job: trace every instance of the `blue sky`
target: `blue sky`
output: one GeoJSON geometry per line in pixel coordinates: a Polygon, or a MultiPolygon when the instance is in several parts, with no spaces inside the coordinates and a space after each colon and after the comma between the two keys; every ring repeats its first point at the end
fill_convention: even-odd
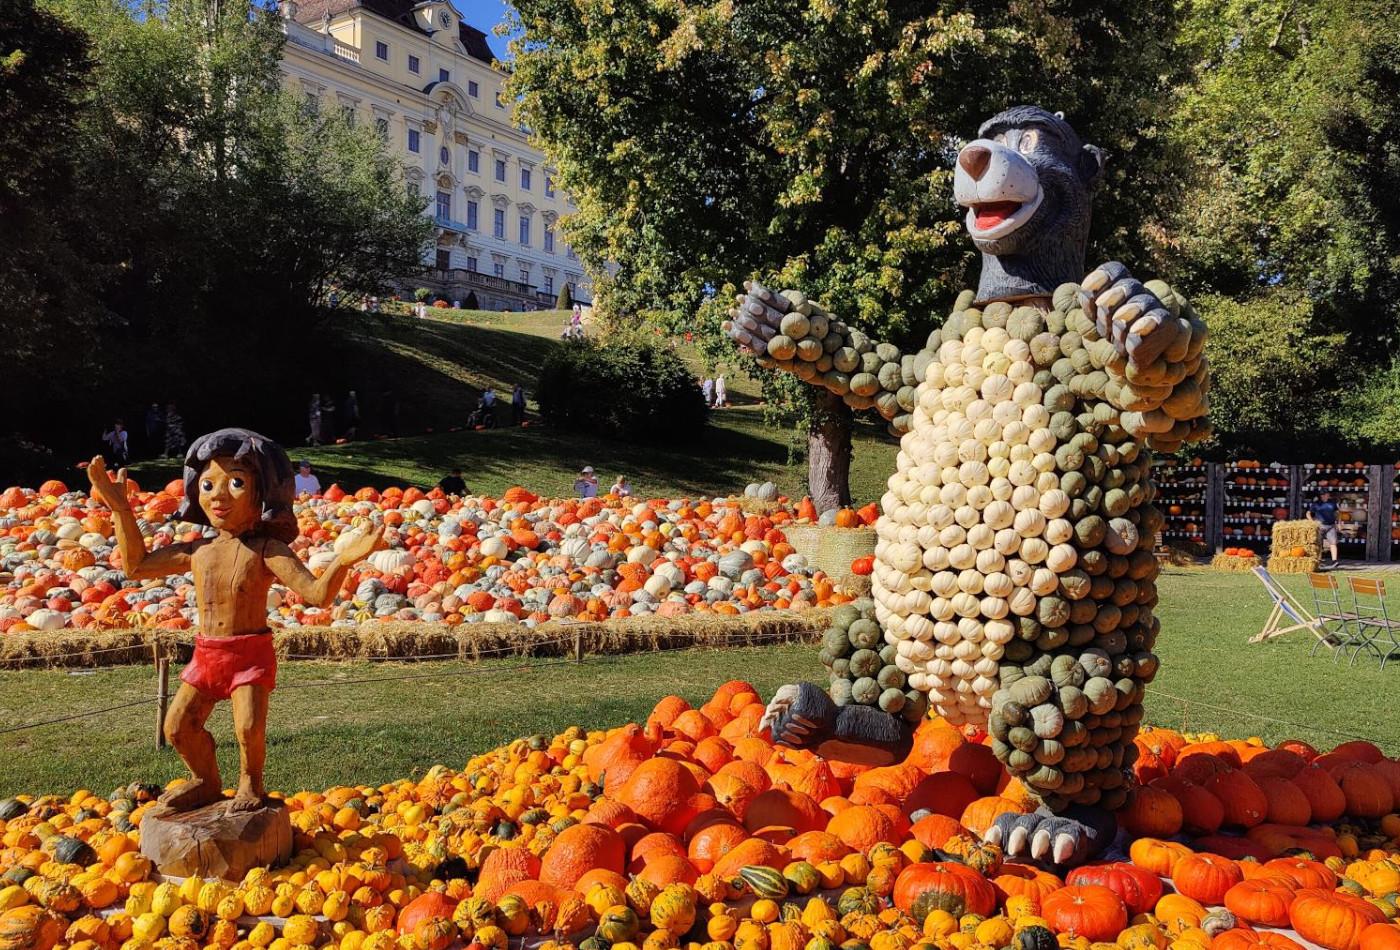
{"type": "Polygon", "coordinates": [[[498,57],[506,58],[506,45],[505,38],[494,35],[493,28],[504,20],[508,4],[499,0],[451,0],[454,6],[468,23],[488,33],[488,41],[493,51],[498,57]]]}

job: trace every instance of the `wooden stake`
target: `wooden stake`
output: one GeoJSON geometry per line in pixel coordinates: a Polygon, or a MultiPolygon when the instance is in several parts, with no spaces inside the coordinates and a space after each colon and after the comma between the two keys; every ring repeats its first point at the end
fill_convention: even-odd
{"type": "Polygon", "coordinates": [[[581,662],[583,658],[583,642],[582,625],[575,626],[574,643],[574,656],[575,662],[581,662]]]}
{"type": "Polygon", "coordinates": [[[156,729],[156,743],[159,748],[163,748],[167,745],[164,729],[164,722],[167,711],[169,698],[169,659],[163,656],[158,656],[156,663],[157,677],[157,706],[156,729]]]}

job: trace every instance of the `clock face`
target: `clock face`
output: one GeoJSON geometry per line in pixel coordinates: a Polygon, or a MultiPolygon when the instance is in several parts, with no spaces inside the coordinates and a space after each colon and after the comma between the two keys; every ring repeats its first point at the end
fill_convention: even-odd
{"type": "Polygon", "coordinates": [[[438,15],[438,22],[441,27],[445,29],[449,27],[451,20],[449,13],[446,11],[440,11],[438,15]]]}

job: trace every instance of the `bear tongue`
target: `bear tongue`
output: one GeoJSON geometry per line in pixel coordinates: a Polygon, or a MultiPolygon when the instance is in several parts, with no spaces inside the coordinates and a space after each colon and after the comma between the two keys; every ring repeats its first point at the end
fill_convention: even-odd
{"type": "Polygon", "coordinates": [[[1021,202],[1009,201],[981,203],[974,206],[976,227],[983,228],[995,227],[1016,212],[1021,206],[1021,202]]]}

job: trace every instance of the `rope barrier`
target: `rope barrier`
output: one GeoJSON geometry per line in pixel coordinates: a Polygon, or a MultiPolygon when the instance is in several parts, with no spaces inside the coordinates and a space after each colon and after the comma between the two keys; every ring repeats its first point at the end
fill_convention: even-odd
{"type": "Polygon", "coordinates": [[[1304,724],[1268,716],[1250,711],[1238,710],[1203,701],[1174,695],[1158,689],[1146,689],[1145,694],[1161,697],[1183,703],[1183,722],[1187,721],[1189,706],[1194,705],[1235,716],[1240,716],[1301,730],[1327,734],[1349,739],[1359,739],[1381,745],[1381,741],[1368,736],[1336,730],[1316,725],[1304,724]]]}
{"type": "MultiPolygon", "coordinates": [[[[86,650],[62,654],[17,656],[11,657],[0,657],[0,673],[9,664],[22,662],[49,663],[59,660],[92,656],[102,654],[121,652],[138,651],[149,653],[151,649],[151,644],[143,642],[123,646],[86,650]]],[[[105,669],[114,667],[91,667],[90,669],[105,669]]]]}
{"type": "Polygon", "coordinates": [[[147,698],[100,709],[85,711],[47,720],[37,721],[8,727],[0,728],[0,734],[6,734],[79,719],[111,712],[118,710],[157,702],[157,698],[147,698]]]}

